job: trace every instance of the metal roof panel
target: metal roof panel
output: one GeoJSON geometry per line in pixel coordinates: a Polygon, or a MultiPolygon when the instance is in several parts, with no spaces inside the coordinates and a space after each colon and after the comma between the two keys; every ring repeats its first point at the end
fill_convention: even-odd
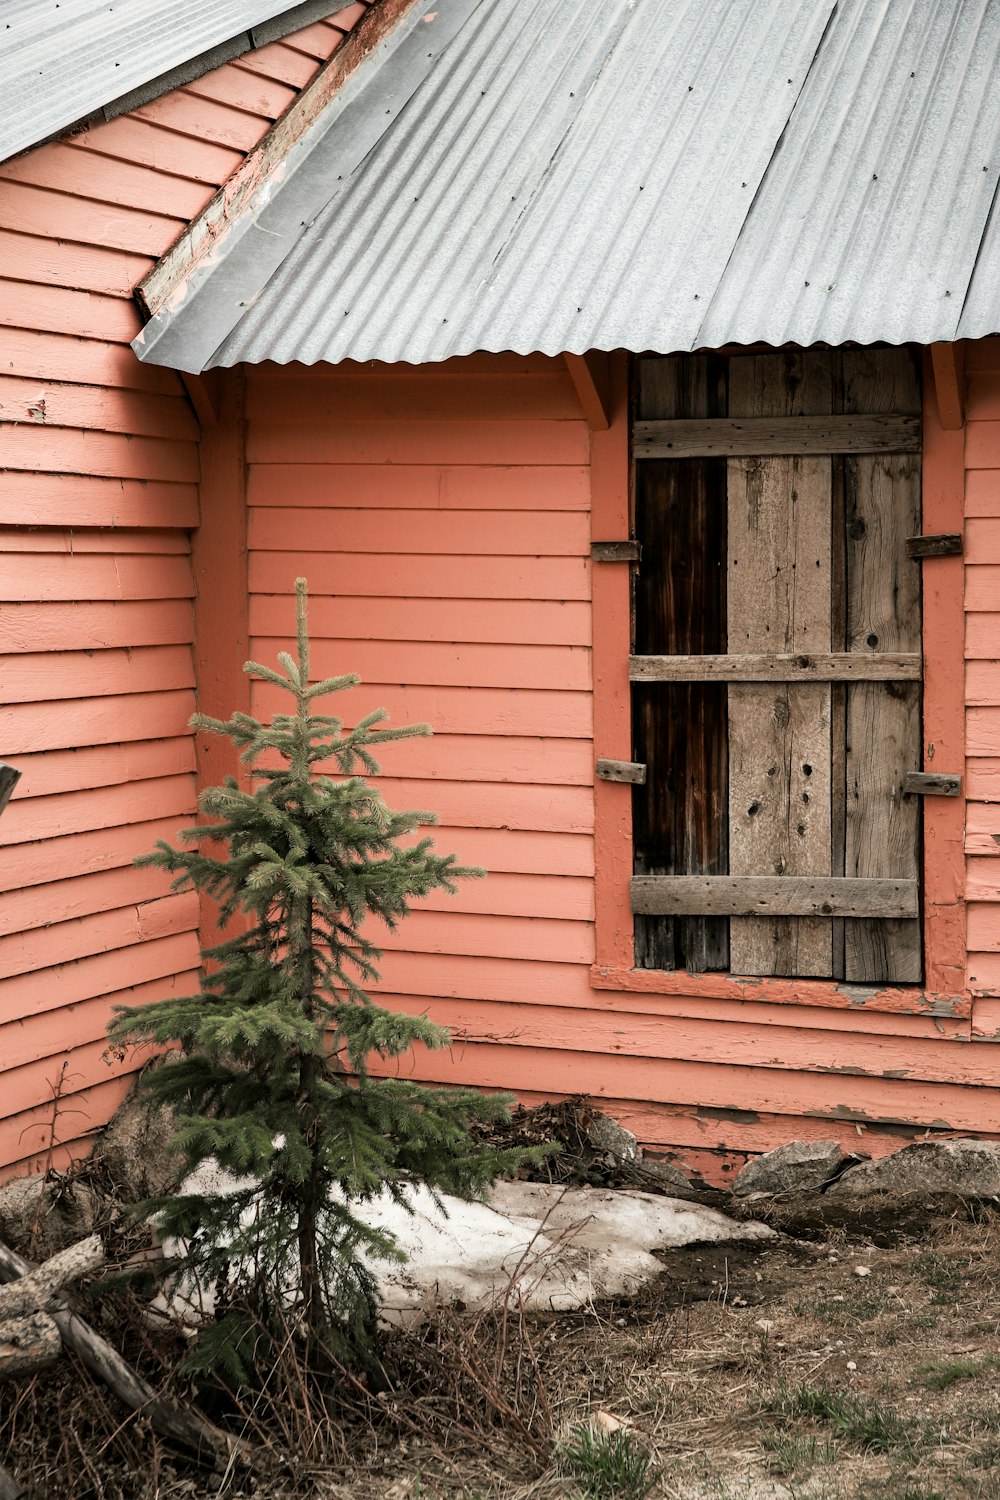
{"type": "Polygon", "coordinates": [[[858,0],[839,6],[702,327],[700,341],[825,344],[953,340],[1000,174],[1000,4],[987,0],[858,0]]]}
{"type": "MultiPolygon", "coordinates": [[[[0,22],[0,96],[4,104],[0,125],[0,161],[53,136],[190,61],[246,33],[243,52],[255,45],[249,34],[253,27],[297,8],[296,0],[4,0],[0,22]]],[[[338,10],[336,0],[330,0],[329,13],[338,10]]],[[[205,70],[216,63],[208,57],[205,70]]]]}
{"type": "MultiPolygon", "coordinates": [[[[375,122],[388,115],[374,146],[345,173],[332,129],[300,167],[326,207],[294,229],[284,261],[243,299],[222,291],[243,312],[208,361],[193,306],[168,309],[166,346],[183,369],[261,361],[372,360],[430,362],[477,350],[556,353],[617,348],[666,352],[736,343],[935,342],[965,333],[997,328],[1000,217],[991,214],[1000,176],[1000,0],[603,0],[480,0],[409,98],[388,100],[375,82],[354,107],[375,122]]],[[[270,201],[271,231],[282,216],[280,180],[270,201]]],[[[437,11],[447,15],[460,0],[439,0],[437,11]]]]}

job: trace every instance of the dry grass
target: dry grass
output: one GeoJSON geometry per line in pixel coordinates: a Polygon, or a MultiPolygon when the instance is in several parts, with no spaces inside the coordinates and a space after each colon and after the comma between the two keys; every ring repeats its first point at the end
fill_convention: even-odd
{"type": "MultiPolygon", "coordinates": [[[[37,1500],[57,1494],[69,1500],[172,1500],[173,1496],[366,1497],[379,1500],[634,1500],[639,1494],[682,1500],[1000,1500],[1000,1219],[959,1210],[905,1226],[890,1212],[863,1232],[838,1226],[808,1243],[789,1239],[761,1249],[717,1247],[665,1254],[664,1276],[641,1298],[570,1315],[525,1316],[515,1297],[478,1316],[442,1309],[423,1331],[386,1337],[382,1382],[341,1381],[324,1411],[287,1395],[297,1384],[293,1349],[273,1381],[285,1398],[212,1410],[254,1443],[259,1461],[226,1477],[223,1487],[153,1438],[141,1421],[128,1417],[70,1361],[32,1381],[0,1390],[0,1451],[37,1500]]],[[[177,1347],[150,1336],[133,1308],[119,1302],[97,1314],[148,1376],[170,1383],[177,1347]]]]}

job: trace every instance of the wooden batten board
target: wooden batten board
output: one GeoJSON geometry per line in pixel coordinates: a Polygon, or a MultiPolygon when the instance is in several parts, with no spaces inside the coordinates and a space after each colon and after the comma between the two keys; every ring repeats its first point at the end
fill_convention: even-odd
{"type": "MultiPolygon", "coordinates": [[[[728,628],[730,653],[828,653],[831,648],[831,460],[827,457],[760,456],[731,459],[728,466],[728,628]]],[[[730,874],[740,876],[831,876],[831,691],[828,684],[767,684],[734,684],[728,688],[730,874]]],[[[804,416],[829,410],[833,400],[828,357],[807,354],[734,360],[730,368],[729,411],[739,416],[804,416]]],[[[825,918],[733,918],[730,923],[730,967],[734,973],[820,977],[832,973],[832,927],[825,918]]]]}
{"type": "Polygon", "coordinates": [[[629,674],[631,681],[662,682],[714,681],[719,682],[811,681],[816,682],[920,680],[922,665],[920,653],[814,653],[791,655],[666,655],[630,656],[629,674]]]}
{"type": "MultiPolygon", "coordinates": [[[[726,689],[718,683],[637,684],[633,689],[633,756],[648,765],[646,785],[633,794],[635,873],[724,875],[728,870],[726,796],[726,689]]],[[[726,480],[724,459],[643,463],[636,471],[636,534],[644,553],[635,581],[635,649],[640,652],[720,652],[726,649],[725,590],[726,480]]],[[[702,418],[725,414],[725,361],[709,356],[640,359],[637,363],[636,404],[642,418],[702,418]]],[[[696,915],[635,917],[635,965],[649,969],[725,970],[728,966],[728,925],[725,919],[696,915]]]]}
{"type": "Polygon", "coordinates": [[[869,920],[884,918],[911,918],[917,916],[919,895],[917,880],[901,881],[837,877],[817,878],[798,876],[768,877],[639,876],[631,882],[632,909],[635,913],[710,915],[738,917],[851,917],[869,920]]]}
{"type": "MultiPolygon", "coordinates": [[[[734,413],[731,405],[729,418],[695,421],[636,421],[633,430],[633,452],[636,459],[699,457],[745,457],[826,455],[851,453],[920,452],[921,435],[920,416],[880,415],[829,415],[782,413],[774,416],[734,413]]],[[[820,353],[802,356],[829,366],[828,357],[820,353]]],[[[774,367],[775,356],[759,356],[774,367]]],[[[732,361],[734,373],[746,361],[732,361]]]]}
{"type": "Polygon", "coordinates": [[[937,773],[912,772],[905,774],[903,782],[903,793],[910,795],[957,797],[961,794],[961,775],[937,773]]]}
{"type": "MultiPolygon", "coordinates": [[[[921,623],[919,571],[907,556],[906,539],[921,530],[921,480],[919,459],[903,455],[865,456],[850,459],[847,469],[847,648],[857,650],[920,651],[921,623]]],[[[919,871],[920,803],[903,795],[903,777],[921,764],[920,694],[918,685],[857,683],[847,689],[847,800],[845,874],[852,877],[917,879],[919,871]]],[[[921,933],[917,920],[847,923],[845,929],[845,977],[848,981],[918,983],[922,972],[921,933]]],[[[844,351],[844,402],[865,410],[920,411],[919,377],[907,349],[844,351]]]]}
{"type": "Polygon", "coordinates": [[[646,780],[646,766],[638,763],[603,758],[596,761],[596,774],[599,779],[607,782],[638,785],[643,785],[646,780]]]}
{"type": "Polygon", "coordinates": [[[908,557],[915,559],[960,556],[964,553],[962,533],[943,533],[935,535],[918,535],[907,538],[906,551],[908,557]]]}

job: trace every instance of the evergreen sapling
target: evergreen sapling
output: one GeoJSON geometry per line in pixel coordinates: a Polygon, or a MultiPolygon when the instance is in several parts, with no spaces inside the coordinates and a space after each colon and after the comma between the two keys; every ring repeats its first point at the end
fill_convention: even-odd
{"type": "Polygon", "coordinates": [[[181,849],[162,842],[136,862],[173,872],[175,889],[192,887],[217,902],[223,940],[204,951],[199,994],[119,1011],[111,1026],[111,1040],[176,1045],[175,1061],[143,1074],[143,1088],[174,1108],[179,1127],[172,1143],[189,1172],[212,1159],[238,1182],[223,1195],[194,1191],[141,1204],[142,1213],[156,1213],[161,1234],[181,1240],[186,1248],[178,1269],[202,1288],[224,1285],[239,1266],[243,1304],[251,1316],[225,1311],[201,1339],[201,1363],[222,1362],[236,1378],[247,1379],[248,1332],[286,1321],[290,1302],[308,1343],[360,1348],[370,1339],[376,1317],[372,1261],[398,1254],[391,1236],[366,1224],[364,1204],[384,1191],[403,1204],[410,1184],[470,1197],[533,1154],[496,1148],[476,1137],[472,1123],[502,1120],[509,1111],[509,1096],[424,1086],[395,1076],[373,1077],[369,1063],[399,1058],[414,1046],[447,1047],[450,1035],[424,1017],[392,1012],[371,1001],[363,988],[379,978],[371,918],[394,930],[414,899],[482,873],[436,853],[429,837],[409,838],[434,817],[426,812],[391,812],[366,777],[379,771],[372,748],[431,731],[427,726],[385,727],[385,711],[370,712],[348,731],[342,719],[316,712],[317,700],[358,685],[353,674],[310,683],[305,580],[298,579],[297,658],[279,653],[280,671],[250,661],[244,668],[251,678],[290,693],[295,709],[264,722],[238,712],[227,723],[197,714],[191,726],[230,738],[248,769],[249,791],[231,776],[198,799],[204,823],[181,832],[181,849]]]}

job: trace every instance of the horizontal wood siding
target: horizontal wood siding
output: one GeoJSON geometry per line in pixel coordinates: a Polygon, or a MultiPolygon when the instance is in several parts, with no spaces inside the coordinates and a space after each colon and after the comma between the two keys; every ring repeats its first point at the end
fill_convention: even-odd
{"type": "MultiPolygon", "coordinates": [[[[593,741],[589,601],[593,569],[589,561],[590,451],[572,387],[557,360],[483,355],[426,370],[257,368],[248,377],[248,516],[251,648],[266,661],[291,642],[293,579],[301,571],[310,581],[317,672],[360,671],[365,683],[345,705],[348,722],[374,707],[435,724],[435,738],[385,749],[383,791],[391,804],[438,810],[440,846],[489,869],[488,880],[426,902],[396,934],[372,934],[383,944],[382,993],[388,1004],[434,1016],[457,1033],[452,1053],[407,1060],[405,1067],[424,1078],[511,1088],[526,1100],[584,1090],[600,1098],[648,1143],[719,1181],[746,1156],[796,1137],[831,1138],[878,1155],[929,1129],[992,1133],[991,1093],[1000,1082],[1000,1049],[971,1038],[961,978],[920,1000],[906,991],[869,1010],[866,990],[798,980],[765,997],[759,983],[719,977],[700,990],[683,976],[642,975],[642,987],[594,979],[594,762],[606,749],[593,741]]],[[[1000,898],[1000,824],[982,793],[970,810],[970,933],[998,978],[995,1011],[981,1013],[1000,1036],[1000,942],[990,921],[1000,898]]],[[[999,584],[990,610],[968,615],[981,649],[969,662],[988,662],[989,614],[1000,619],[999,584]]],[[[971,751],[970,782],[1000,775],[1000,737],[993,758],[971,751]]],[[[969,472],[971,504],[986,507],[987,487],[969,472]]],[[[980,529],[981,546],[1000,545],[1000,526],[980,529]]],[[[261,688],[254,702],[264,712],[277,705],[271,689],[261,688]]],[[[992,674],[975,668],[976,692],[991,692],[992,674]]],[[[964,565],[948,557],[915,565],[928,569],[964,565]]],[[[1000,564],[968,557],[966,573],[1000,564]]],[[[624,651],[618,670],[627,690],[628,661],[624,651]]],[[[1000,686],[987,705],[1000,718],[1000,686]]],[[[992,488],[1000,521],[999,472],[992,488]]]]}
{"type": "Polygon", "coordinates": [[[194,704],[191,530],[198,524],[199,425],[178,375],[139,363],[127,345],[140,326],[131,290],[337,47],[365,7],[356,5],[110,123],[95,125],[0,166],[0,599],[0,755],[19,766],[23,775],[0,827],[0,1173],[27,1168],[50,1148],[53,1088],[61,1089],[54,1160],[59,1164],[82,1147],[120,1101],[136,1059],[107,1059],[103,1037],[112,1006],[186,992],[197,964],[198,905],[191,895],[173,896],[161,874],[130,869],[132,858],[191,819],[195,804],[194,749],[187,726],[194,704]]]}
{"type": "MultiPolygon", "coordinates": [[[[432,370],[249,371],[248,382],[248,521],[251,652],[269,662],[290,641],[294,577],[303,572],[310,584],[314,668],[321,675],[357,670],[364,682],[340,707],[350,721],[374,707],[386,707],[396,722],[430,721],[435,737],[383,747],[384,795],[393,805],[425,807],[440,814],[439,843],[491,871],[488,881],[466,885],[457,898],[433,898],[396,936],[383,935],[388,961],[431,954],[502,964],[514,953],[538,965],[592,962],[592,744],[589,615],[588,438],[568,376],[558,360],[504,358],[466,361],[432,370]]],[[[278,708],[279,695],[261,686],[253,702],[262,713],[278,708]]]]}

